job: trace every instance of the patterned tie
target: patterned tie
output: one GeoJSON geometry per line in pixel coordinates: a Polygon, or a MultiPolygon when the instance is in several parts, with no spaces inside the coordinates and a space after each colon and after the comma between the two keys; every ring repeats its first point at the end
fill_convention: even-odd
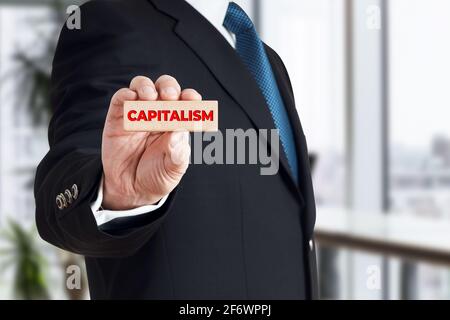
{"type": "Polygon", "coordinates": [[[298,170],[297,157],[292,127],[275,79],[274,75],[262,42],[258,35],[252,22],[243,9],[233,2],[230,2],[223,24],[226,29],[235,34],[236,38],[236,50],[241,59],[248,68],[256,81],[266,101],[273,119],[276,127],[279,131],[280,139],[295,181],[298,182],[298,170]]]}

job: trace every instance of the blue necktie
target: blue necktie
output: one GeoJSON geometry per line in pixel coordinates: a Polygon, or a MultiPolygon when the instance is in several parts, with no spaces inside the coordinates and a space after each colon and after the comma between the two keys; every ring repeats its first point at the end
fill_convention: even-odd
{"type": "Polygon", "coordinates": [[[256,81],[266,101],[276,127],[279,131],[280,139],[295,181],[298,182],[298,172],[297,155],[295,145],[293,132],[288,115],[281,96],[269,61],[262,42],[258,35],[252,22],[243,9],[233,2],[230,2],[223,24],[226,29],[235,34],[236,38],[236,50],[241,59],[248,68],[256,81]]]}

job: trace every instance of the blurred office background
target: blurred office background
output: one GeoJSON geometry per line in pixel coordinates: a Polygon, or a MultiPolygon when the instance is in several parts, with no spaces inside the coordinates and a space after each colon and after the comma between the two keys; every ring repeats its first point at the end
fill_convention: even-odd
{"type": "MultiPolygon", "coordinates": [[[[243,0],[238,1],[252,17],[264,41],[276,50],[284,60],[291,77],[299,113],[314,161],[314,181],[317,200],[317,240],[322,299],[450,299],[450,124],[450,10],[449,0],[243,0]]],[[[77,265],[84,271],[81,257],[65,254],[40,240],[34,228],[34,201],[32,190],[35,167],[48,149],[46,133],[49,113],[48,89],[51,61],[59,30],[66,17],[67,6],[85,1],[19,0],[0,0],[0,299],[37,298],[68,299],[87,298],[85,278],[81,290],[67,288],[66,283],[72,271],[66,266],[77,265]]]]}

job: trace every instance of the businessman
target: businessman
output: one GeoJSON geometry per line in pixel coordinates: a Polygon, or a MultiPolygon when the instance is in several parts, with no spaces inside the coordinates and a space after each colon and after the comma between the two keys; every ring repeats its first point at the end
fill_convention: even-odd
{"type": "Polygon", "coordinates": [[[35,184],[36,220],[41,237],[56,246],[85,256],[91,297],[97,299],[310,299],[318,297],[313,236],[315,208],[306,143],[295,105],[288,74],[279,56],[260,40],[251,20],[239,6],[224,0],[211,2],[195,0],[90,1],[81,8],[81,30],[62,29],[53,64],[52,83],[52,100],[54,112],[49,128],[50,150],[38,167],[35,184]],[[280,171],[274,175],[261,175],[258,165],[233,164],[189,165],[190,147],[187,133],[130,133],[123,130],[123,102],[127,100],[202,100],[219,100],[219,129],[278,129],[280,138],[280,171]]]}

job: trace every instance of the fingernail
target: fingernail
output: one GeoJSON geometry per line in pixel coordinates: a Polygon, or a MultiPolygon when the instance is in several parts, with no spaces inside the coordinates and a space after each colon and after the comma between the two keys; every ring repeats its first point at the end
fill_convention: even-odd
{"type": "Polygon", "coordinates": [[[173,87],[167,87],[162,89],[162,93],[167,97],[174,97],[178,96],[178,90],[173,87]]]}
{"type": "Polygon", "coordinates": [[[155,89],[153,87],[149,86],[144,86],[141,90],[142,94],[144,94],[144,95],[152,97],[156,95],[157,93],[155,89]]]}

